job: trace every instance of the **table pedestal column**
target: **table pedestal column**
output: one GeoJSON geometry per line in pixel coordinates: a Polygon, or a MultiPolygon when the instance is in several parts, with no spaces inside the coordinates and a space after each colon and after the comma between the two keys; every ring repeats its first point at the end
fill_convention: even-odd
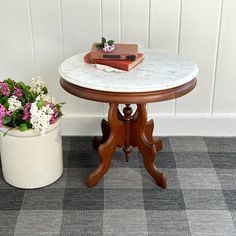
{"type": "Polygon", "coordinates": [[[100,160],[100,164],[98,168],[90,174],[88,181],[88,187],[92,187],[96,185],[102,176],[106,173],[110,166],[112,158],[112,155],[117,147],[123,148],[127,162],[132,149],[132,148],[137,146],[140,152],[143,156],[143,160],[144,166],[148,173],[152,176],[155,181],[157,185],[161,186],[162,188],[166,188],[166,177],[161,173],[157,169],[154,163],[156,156],[157,151],[162,148],[162,143],[160,139],[154,140],[152,135],[154,126],[153,120],[147,121],[147,115],[146,104],[137,104],[137,108],[136,112],[132,116],[132,109],[128,103],[123,110],[124,115],[121,114],[118,108],[119,104],[112,103],[110,106],[108,114],[108,121],[103,119],[101,125],[103,137],[99,138],[95,137],[93,141],[93,145],[94,149],[98,150],[100,160]]]}

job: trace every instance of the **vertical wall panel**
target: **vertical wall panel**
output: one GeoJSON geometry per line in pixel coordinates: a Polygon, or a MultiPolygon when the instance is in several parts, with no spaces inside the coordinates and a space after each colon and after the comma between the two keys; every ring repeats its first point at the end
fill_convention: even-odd
{"type": "MultiPolygon", "coordinates": [[[[121,0],[121,39],[123,43],[136,43],[140,45],[141,47],[146,48],[148,47],[149,25],[149,0],[121,0]]],[[[136,106],[132,104],[132,107],[134,111],[136,110],[136,106]]],[[[134,84],[135,82],[135,77],[134,79],[134,84]]],[[[121,109],[123,108],[122,106],[121,109]]]]}
{"type": "MultiPolygon", "coordinates": [[[[102,2],[102,32],[103,36],[107,39],[111,39],[115,40],[115,43],[119,43],[121,39],[121,7],[121,0],[112,0],[114,1],[108,0],[101,0],[102,2]]],[[[108,104],[104,104],[104,116],[107,116],[108,112],[109,106],[108,104]]]]}
{"type": "MultiPolygon", "coordinates": [[[[100,40],[101,36],[101,0],[62,0],[62,15],[63,33],[64,39],[65,57],[69,57],[77,53],[89,51],[91,46],[93,42],[100,40]]],[[[103,105],[100,103],[92,102],[85,100],[69,95],[67,95],[67,112],[73,115],[78,114],[83,114],[84,116],[95,115],[103,115],[103,105]]]]}
{"type": "Polygon", "coordinates": [[[198,64],[199,68],[198,83],[194,91],[178,100],[176,108],[177,113],[210,113],[211,93],[212,83],[213,79],[216,53],[219,22],[220,14],[220,4],[221,0],[183,0],[183,4],[181,26],[180,49],[180,53],[189,57],[198,64]]]}
{"type": "Polygon", "coordinates": [[[116,41],[114,42],[119,42],[120,38],[120,1],[122,0],[102,0],[102,26],[103,36],[108,39],[112,39],[116,41]]]}
{"type": "Polygon", "coordinates": [[[92,43],[100,39],[101,35],[101,0],[61,0],[62,6],[62,13],[63,29],[65,48],[65,56],[69,57],[79,52],[89,51],[92,43]]]}
{"type": "Polygon", "coordinates": [[[32,17],[33,37],[35,49],[36,65],[37,70],[37,74],[43,77],[47,84],[49,89],[49,92],[55,96],[58,101],[65,101],[65,94],[59,83],[58,66],[63,60],[62,39],[61,29],[60,10],[60,4],[59,0],[31,0],[31,13],[32,17]]]}
{"type": "MultiPolygon", "coordinates": [[[[178,51],[179,24],[180,12],[180,6],[181,0],[152,0],[150,8],[151,8],[150,15],[150,47],[153,48],[169,51],[175,53],[179,52],[178,51]]],[[[149,113],[156,113],[173,114],[174,110],[174,101],[165,101],[167,102],[155,103],[149,105],[149,113]]]]}
{"type": "Polygon", "coordinates": [[[216,78],[214,98],[213,109],[213,113],[236,113],[236,13],[236,0],[225,0],[223,6],[222,18],[221,29],[220,40],[218,60],[216,78]]]}
{"type": "Polygon", "coordinates": [[[160,49],[167,50],[174,53],[178,51],[179,22],[180,6],[180,0],[152,0],[151,3],[150,34],[150,47],[160,49]]]}
{"type": "Polygon", "coordinates": [[[31,77],[35,74],[34,60],[31,36],[30,20],[28,4],[28,0],[17,1],[19,0],[11,0],[7,1],[0,1],[0,80],[10,77],[18,81],[22,80],[29,83],[31,77]]]}
{"type": "Polygon", "coordinates": [[[121,11],[122,9],[121,16],[121,28],[122,26],[121,33],[122,41],[126,43],[138,43],[143,47],[148,47],[148,43],[149,21],[149,1],[147,0],[121,0],[121,11]]]}

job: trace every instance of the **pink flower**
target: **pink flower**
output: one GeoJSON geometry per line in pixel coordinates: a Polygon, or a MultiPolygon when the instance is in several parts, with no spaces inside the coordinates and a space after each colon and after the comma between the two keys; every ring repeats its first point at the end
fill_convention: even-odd
{"type": "Polygon", "coordinates": [[[115,45],[114,44],[112,45],[107,44],[109,43],[105,43],[103,49],[104,52],[113,52],[111,51],[115,50],[115,45]]]}
{"type": "Polygon", "coordinates": [[[23,92],[19,87],[15,85],[14,88],[14,90],[13,95],[14,95],[19,99],[23,96],[23,92]]]}
{"type": "Polygon", "coordinates": [[[4,118],[5,117],[10,115],[10,112],[6,110],[4,106],[1,104],[0,105],[0,127],[2,127],[3,126],[4,118]]]}
{"type": "Polygon", "coordinates": [[[10,94],[10,90],[8,84],[4,82],[0,82],[0,95],[3,94],[1,95],[8,96],[10,94]]]}
{"type": "Polygon", "coordinates": [[[24,107],[23,113],[22,120],[30,120],[31,116],[30,110],[31,108],[31,103],[26,103],[24,107]]]}
{"type": "Polygon", "coordinates": [[[50,120],[50,124],[54,124],[57,120],[60,115],[60,113],[58,109],[57,109],[53,103],[48,103],[50,107],[53,111],[53,112],[52,116],[50,120]]]}
{"type": "Polygon", "coordinates": [[[59,113],[57,109],[53,109],[53,114],[50,120],[50,124],[54,124],[57,120],[58,116],[59,118],[59,113]]]}

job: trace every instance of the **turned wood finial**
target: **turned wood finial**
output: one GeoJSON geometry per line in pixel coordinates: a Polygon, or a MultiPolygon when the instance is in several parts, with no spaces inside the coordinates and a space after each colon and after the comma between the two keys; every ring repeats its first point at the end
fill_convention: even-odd
{"type": "Polygon", "coordinates": [[[130,104],[124,104],[127,105],[123,108],[124,118],[126,120],[131,120],[132,116],[133,110],[130,106],[130,104]]]}
{"type": "Polygon", "coordinates": [[[126,162],[128,162],[130,155],[130,154],[132,151],[132,145],[130,145],[130,123],[133,117],[132,115],[133,111],[133,110],[130,106],[130,104],[124,104],[126,105],[123,109],[124,116],[123,117],[123,118],[125,122],[125,143],[123,149],[125,156],[126,162]]]}

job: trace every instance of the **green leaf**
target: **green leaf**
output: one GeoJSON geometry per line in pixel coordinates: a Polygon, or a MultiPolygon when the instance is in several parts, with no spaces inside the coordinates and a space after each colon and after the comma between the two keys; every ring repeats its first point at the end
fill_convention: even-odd
{"type": "Polygon", "coordinates": [[[14,127],[20,126],[21,125],[23,121],[21,119],[21,115],[18,113],[17,112],[15,120],[14,127]]]}
{"type": "Polygon", "coordinates": [[[60,104],[56,104],[55,107],[59,110],[62,106],[60,104]]]}
{"type": "Polygon", "coordinates": [[[0,99],[0,103],[3,105],[7,102],[8,98],[9,97],[5,96],[0,99]]]}
{"type": "Polygon", "coordinates": [[[48,91],[47,87],[43,87],[42,91],[43,91],[45,95],[46,93],[47,95],[48,91]]]}
{"type": "Polygon", "coordinates": [[[59,111],[61,109],[62,105],[67,104],[64,102],[60,103],[55,104],[55,106],[59,111]]]}
{"type": "Polygon", "coordinates": [[[26,124],[28,128],[31,128],[32,126],[30,122],[31,121],[25,121],[25,125],[26,124]]]}
{"type": "Polygon", "coordinates": [[[23,89],[24,94],[26,99],[29,100],[30,98],[29,92],[25,89],[23,89]]]}
{"type": "Polygon", "coordinates": [[[16,84],[23,89],[27,88],[26,87],[26,84],[25,86],[24,82],[21,81],[16,84]]]}
{"type": "Polygon", "coordinates": [[[103,36],[102,38],[102,44],[103,46],[106,42],[106,40],[103,36]]]}
{"type": "Polygon", "coordinates": [[[29,129],[28,128],[26,124],[24,123],[22,123],[19,127],[20,132],[21,131],[25,131],[29,129]]]}
{"type": "Polygon", "coordinates": [[[4,123],[4,125],[9,123],[10,121],[11,123],[12,117],[10,116],[6,116],[8,117],[4,117],[3,125],[4,123]]]}
{"type": "Polygon", "coordinates": [[[26,85],[25,89],[28,91],[32,88],[31,87],[27,85],[26,85]]]}
{"type": "Polygon", "coordinates": [[[31,87],[29,86],[25,86],[24,90],[23,88],[24,93],[30,93],[30,91],[31,87]]]}
{"type": "Polygon", "coordinates": [[[42,99],[38,101],[37,104],[38,108],[40,108],[46,105],[45,101],[43,101],[42,99]]]}
{"type": "Polygon", "coordinates": [[[27,100],[26,99],[22,97],[20,100],[21,100],[23,106],[24,106],[27,100]]]}
{"type": "Polygon", "coordinates": [[[28,91],[24,91],[26,100],[27,100],[26,103],[27,101],[34,102],[36,97],[35,94],[31,93],[33,92],[28,91]]]}
{"type": "Polygon", "coordinates": [[[15,111],[14,111],[12,115],[13,122],[14,124],[16,119],[17,113],[15,111]]]}
{"type": "Polygon", "coordinates": [[[7,102],[4,104],[2,105],[4,106],[7,111],[9,107],[9,103],[7,102]]]}
{"type": "Polygon", "coordinates": [[[21,113],[20,115],[19,110],[15,110],[17,111],[14,111],[12,115],[12,119],[13,123],[17,126],[17,125],[21,124],[22,120],[21,122],[21,113]]]}
{"type": "Polygon", "coordinates": [[[115,40],[110,40],[107,42],[109,46],[113,45],[114,41],[115,40]]]}

